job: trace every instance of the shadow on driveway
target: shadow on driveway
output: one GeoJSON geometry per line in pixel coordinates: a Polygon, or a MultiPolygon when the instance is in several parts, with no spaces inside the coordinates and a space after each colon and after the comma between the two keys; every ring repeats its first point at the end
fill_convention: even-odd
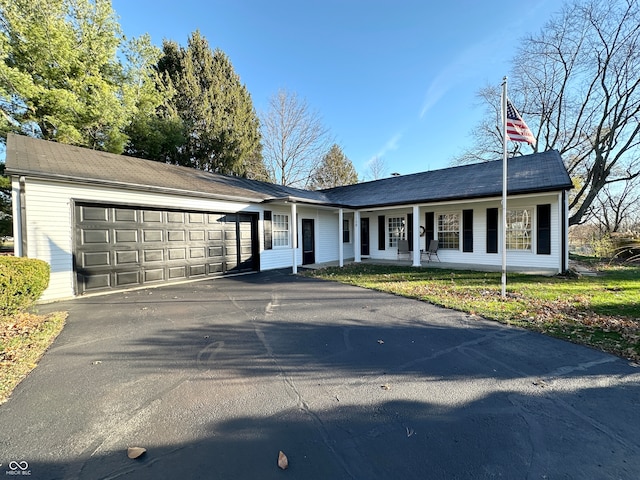
{"type": "Polygon", "coordinates": [[[44,310],[68,309],[68,325],[34,372],[18,387],[10,401],[0,407],[0,473],[28,461],[31,478],[298,478],[310,479],[343,478],[596,478],[635,479],[640,476],[639,439],[640,371],[621,359],[586,348],[401,297],[275,271],[252,275],[87,298],[40,307],[44,310]],[[125,453],[128,446],[143,446],[149,451],[138,460],[129,460],[125,453]],[[284,473],[275,465],[279,449],[287,454],[291,467],[284,473]]]}

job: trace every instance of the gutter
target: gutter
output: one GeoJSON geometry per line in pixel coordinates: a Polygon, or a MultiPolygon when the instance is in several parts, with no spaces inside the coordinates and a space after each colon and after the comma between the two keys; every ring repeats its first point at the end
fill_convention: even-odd
{"type": "Polygon", "coordinates": [[[154,193],[166,193],[191,197],[230,201],[253,203],[261,203],[265,198],[239,196],[211,193],[168,187],[161,187],[122,182],[117,182],[98,179],[84,178],[54,174],[50,174],[44,175],[35,173],[12,170],[7,169],[7,174],[12,175],[20,175],[23,180],[27,174],[30,178],[52,181],[50,180],[56,180],[60,182],[71,182],[88,185],[95,185],[107,187],[116,187],[128,190],[143,191],[154,193]]]}

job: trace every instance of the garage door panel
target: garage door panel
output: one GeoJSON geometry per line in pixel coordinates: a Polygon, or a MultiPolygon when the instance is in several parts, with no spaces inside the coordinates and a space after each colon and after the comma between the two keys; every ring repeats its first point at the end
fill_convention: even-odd
{"type": "Polygon", "coordinates": [[[167,240],[170,242],[184,242],[186,238],[185,231],[181,230],[169,230],[167,233],[167,240]]]}
{"type": "Polygon", "coordinates": [[[137,223],[138,217],[138,211],[133,209],[114,208],[114,218],[116,222],[132,222],[137,223]]]}
{"type": "Polygon", "coordinates": [[[79,257],[81,261],[80,262],[80,267],[104,267],[110,265],[110,254],[107,250],[102,252],[85,252],[79,257]]]}
{"type": "Polygon", "coordinates": [[[162,223],[162,212],[158,211],[146,210],[142,212],[143,214],[142,219],[143,217],[143,223],[162,223]]]}
{"type": "Polygon", "coordinates": [[[257,215],[252,215],[153,209],[122,206],[109,206],[86,204],[76,204],[74,253],[78,292],[83,293],[189,279],[220,275],[242,271],[257,270],[257,232],[257,215]]]}
{"type": "Polygon", "coordinates": [[[181,266],[179,267],[171,267],[168,269],[169,275],[169,279],[181,279],[186,278],[186,268],[185,266],[181,266]]]}
{"type": "Polygon", "coordinates": [[[143,241],[148,243],[157,242],[163,242],[163,238],[164,238],[162,230],[148,229],[143,229],[143,241]]]}
{"type": "Polygon", "coordinates": [[[160,282],[165,280],[165,272],[164,268],[160,268],[156,269],[145,269],[143,274],[144,282],[147,283],[156,282],[160,282]]]}
{"type": "Polygon", "coordinates": [[[104,207],[99,207],[85,206],[81,208],[80,217],[82,222],[88,222],[92,221],[99,222],[109,222],[108,209],[104,207]]]}
{"type": "Polygon", "coordinates": [[[140,284],[140,271],[136,270],[132,271],[115,272],[115,287],[122,287],[135,286],[140,284]]]}
{"type": "Polygon", "coordinates": [[[124,265],[137,264],[139,261],[139,255],[138,257],[139,252],[137,250],[133,251],[115,251],[115,265],[124,265]]]}
{"type": "Polygon", "coordinates": [[[206,237],[205,232],[204,230],[193,230],[189,232],[189,240],[192,242],[204,242],[206,237]]]}
{"type": "Polygon", "coordinates": [[[138,243],[138,230],[129,230],[115,229],[114,231],[115,235],[115,239],[116,243],[127,243],[125,242],[138,243]]]}
{"type": "Polygon", "coordinates": [[[82,230],[82,244],[109,244],[109,230],[82,230]]]}
{"type": "Polygon", "coordinates": [[[164,249],[154,249],[152,250],[143,250],[143,258],[145,263],[162,262],[164,261],[164,249]]]}
{"type": "Polygon", "coordinates": [[[183,212],[166,212],[167,220],[168,223],[176,223],[181,224],[181,225],[185,223],[185,216],[183,212]]]}
{"type": "Polygon", "coordinates": [[[186,258],[186,249],[184,248],[171,248],[169,249],[168,250],[168,259],[169,261],[180,260],[185,260],[186,258]]]}

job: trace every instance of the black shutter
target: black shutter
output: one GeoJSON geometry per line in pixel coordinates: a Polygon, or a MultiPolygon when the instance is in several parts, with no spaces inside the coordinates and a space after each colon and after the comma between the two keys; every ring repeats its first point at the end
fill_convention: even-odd
{"type": "Polygon", "coordinates": [[[411,213],[407,214],[407,235],[408,245],[409,251],[413,251],[413,215],[414,214],[411,213]]]}
{"type": "Polygon", "coordinates": [[[543,204],[537,206],[537,254],[551,254],[551,204],[543,204]]]}
{"type": "Polygon", "coordinates": [[[425,231],[426,247],[428,250],[430,241],[435,238],[434,231],[434,212],[425,212],[425,231]]]}
{"type": "Polygon", "coordinates": [[[381,250],[385,250],[386,245],[385,238],[386,237],[385,232],[386,224],[384,215],[380,215],[379,217],[378,215],[378,249],[381,250]]]}
{"type": "Polygon", "coordinates": [[[272,249],[272,211],[264,211],[264,250],[272,249]]]}
{"type": "Polygon", "coordinates": [[[463,210],[462,215],[463,244],[463,252],[473,252],[473,210],[469,209],[467,210],[463,210]]]}
{"type": "Polygon", "coordinates": [[[486,221],[487,225],[487,234],[486,249],[487,253],[498,253],[498,208],[487,208],[487,217],[486,221]]]}

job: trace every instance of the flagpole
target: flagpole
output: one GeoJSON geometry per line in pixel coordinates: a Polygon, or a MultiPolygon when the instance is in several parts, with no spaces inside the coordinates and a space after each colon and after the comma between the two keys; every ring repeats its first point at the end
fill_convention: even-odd
{"type": "Polygon", "coordinates": [[[506,278],[507,252],[506,247],[507,231],[507,127],[507,77],[504,76],[502,86],[502,97],[501,101],[503,138],[503,170],[502,174],[503,178],[502,193],[502,265],[501,288],[501,295],[503,299],[506,298],[506,278]]]}

